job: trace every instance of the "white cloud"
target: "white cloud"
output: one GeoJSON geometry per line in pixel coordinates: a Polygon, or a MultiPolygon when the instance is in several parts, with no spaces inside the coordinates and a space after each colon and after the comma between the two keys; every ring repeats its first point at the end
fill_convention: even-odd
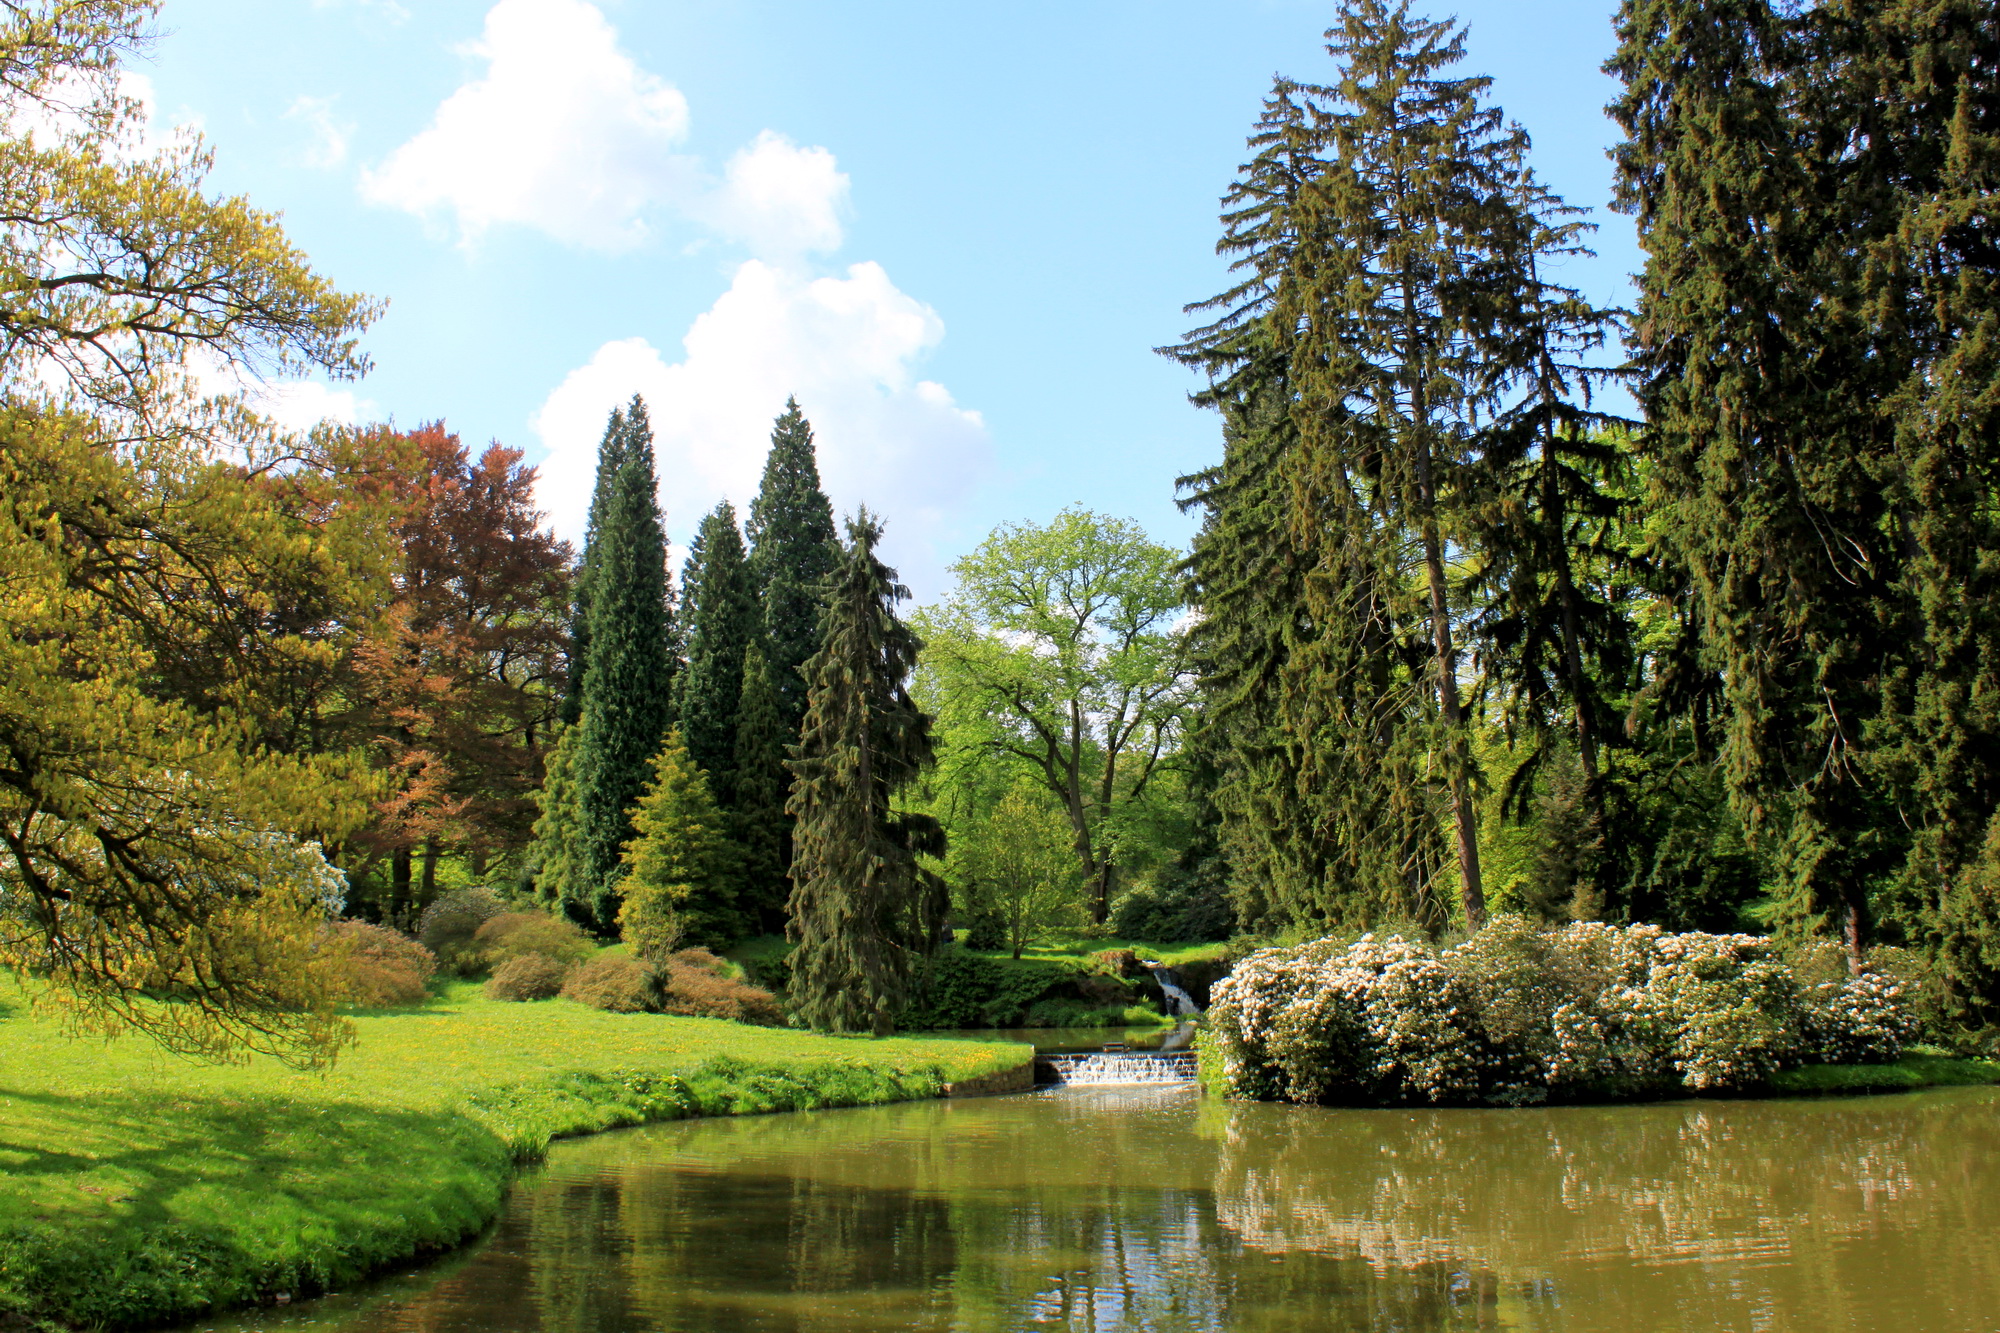
{"type": "Polygon", "coordinates": [[[352,390],[338,388],[316,381],[270,381],[246,386],[246,397],[252,407],[288,430],[305,432],[324,422],[351,426],[380,415],[380,409],[373,401],[359,398],[352,390]]]}
{"type": "Polygon", "coordinates": [[[849,177],[838,170],[834,155],[823,147],[801,148],[783,136],[765,129],[750,146],[738,152],[728,164],[724,184],[711,199],[706,210],[716,229],[747,244],[753,253],[773,259],[838,249],[843,239],[842,217],[848,205],[849,177]]]}
{"type": "Polygon", "coordinates": [[[488,63],[483,76],[460,86],[440,105],[430,126],[394,151],[380,169],[363,173],[362,192],[371,200],[429,216],[451,213],[467,243],[495,224],[510,223],[538,229],[564,242],[606,251],[629,250],[649,237],[648,215],[662,204],[685,202],[698,190],[698,167],[673,151],[688,132],[688,108],[682,93],[637,67],[618,47],[616,32],[595,7],[580,0],[500,0],[486,15],[483,37],[467,51],[488,63]]]}
{"type": "Polygon", "coordinates": [[[321,10],[350,7],[368,13],[379,15],[383,21],[392,26],[400,25],[411,17],[409,10],[395,0],[312,0],[312,8],[321,10]]]}
{"type": "Polygon", "coordinates": [[[353,129],[352,124],[335,119],[333,109],[335,99],[299,96],[285,113],[285,118],[303,121],[311,134],[312,142],[301,152],[300,159],[303,164],[316,170],[333,170],[346,161],[353,129]]]}
{"type": "Polygon", "coordinates": [[[927,539],[952,505],[975,483],[987,457],[987,431],[978,413],[958,406],[943,385],[916,377],[913,366],[944,334],[936,312],[898,290],[877,263],[852,264],[844,277],[813,277],[754,259],[740,266],[729,289],[688,329],[681,361],[670,363],[643,337],[609,342],[551,393],[533,422],[549,453],[541,464],[538,500],[561,534],[580,538],[594,477],[596,449],[609,411],[639,392],[646,399],[657,442],[662,496],[671,528],[684,533],[721,497],[746,507],[759,482],[773,420],[793,393],[814,425],[823,480],[836,506],[846,512],[862,502],[886,516],[892,546],[928,565],[927,539]]]}

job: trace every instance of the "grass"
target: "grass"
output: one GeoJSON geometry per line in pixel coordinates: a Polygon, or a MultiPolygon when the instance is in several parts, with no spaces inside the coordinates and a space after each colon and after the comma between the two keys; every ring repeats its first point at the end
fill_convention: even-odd
{"type": "Polygon", "coordinates": [[[1778,1073],[1772,1080],[1772,1091],[1781,1095],[1806,1095],[1836,1093],[1873,1093],[1943,1086],[1971,1086],[2000,1083],[2000,1062],[1916,1053],[1905,1055],[1894,1064],[1862,1065],[1810,1065],[1778,1073]]]}
{"type": "Polygon", "coordinates": [[[225,1307],[332,1289],[380,1268],[458,1244],[493,1219],[516,1163],[537,1158],[553,1137],[660,1119],[871,1103],[938,1095],[944,1084],[1022,1063],[1026,1047],[956,1041],[839,1039],[704,1019],[603,1013],[560,1000],[521,1004],[487,1001],[474,983],[456,983],[424,1007],[354,1015],[361,1040],[326,1074],[297,1073],[267,1059],[231,1067],[191,1066],[132,1038],[110,1043],[74,1040],[0,980],[0,1328],[13,1316],[53,1326],[114,1327],[166,1322],[225,1307]]]}

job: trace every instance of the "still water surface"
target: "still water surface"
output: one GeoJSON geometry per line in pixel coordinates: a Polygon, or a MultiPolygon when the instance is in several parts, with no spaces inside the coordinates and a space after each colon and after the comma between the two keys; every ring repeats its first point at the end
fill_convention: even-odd
{"type": "Polygon", "coordinates": [[[208,1327],[381,1333],[939,1330],[1488,1330],[1992,1330],[2000,1327],[2000,1089],[1945,1090],[1883,1098],[1486,1111],[1353,1111],[1215,1103],[1187,1090],[1099,1089],[655,1126],[558,1144],[544,1168],[522,1180],[494,1233],[453,1261],[358,1292],[208,1327]]]}

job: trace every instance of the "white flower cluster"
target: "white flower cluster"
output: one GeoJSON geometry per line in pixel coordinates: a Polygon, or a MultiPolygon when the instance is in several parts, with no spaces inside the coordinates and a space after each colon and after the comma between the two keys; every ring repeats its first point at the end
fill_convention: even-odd
{"type": "Polygon", "coordinates": [[[1901,982],[1877,973],[1808,986],[1762,936],[1666,933],[1657,927],[1582,923],[1549,930],[1520,917],[1502,916],[1465,942],[1446,951],[1398,936],[1366,935],[1345,947],[1331,940],[1256,952],[1215,988],[1203,1039],[1219,1051],[1231,1095],[1305,1102],[1529,1104],[1562,1094],[1747,1089],[1800,1062],[1858,1063],[1894,1060],[1916,1031],[1901,982]]]}

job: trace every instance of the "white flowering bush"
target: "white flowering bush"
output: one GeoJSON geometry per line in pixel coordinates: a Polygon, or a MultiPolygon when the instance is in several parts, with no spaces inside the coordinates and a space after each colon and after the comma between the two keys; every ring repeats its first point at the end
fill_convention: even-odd
{"type": "Polygon", "coordinates": [[[1330,940],[1257,952],[1216,985],[1202,1040],[1228,1094],[1243,1097],[1311,1102],[1530,1104],[1564,1096],[1748,1089],[1797,1064],[1889,1062],[1916,1034],[1904,982],[1876,972],[1842,979],[1804,980],[1763,936],[1666,933],[1657,927],[1582,923],[1551,930],[1516,916],[1501,916],[1464,943],[1442,951],[1421,940],[1370,934],[1346,945],[1330,940]]]}

